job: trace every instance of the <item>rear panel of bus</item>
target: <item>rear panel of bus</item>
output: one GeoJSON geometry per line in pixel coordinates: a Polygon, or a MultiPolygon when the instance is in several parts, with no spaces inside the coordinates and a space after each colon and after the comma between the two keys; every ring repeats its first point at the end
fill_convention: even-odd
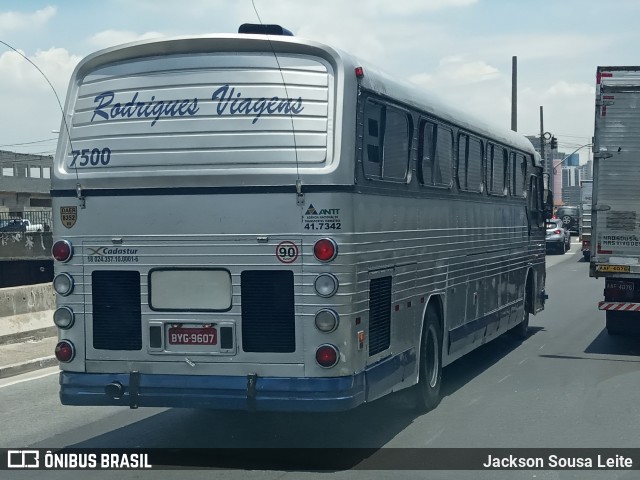
{"type": "Polygon", "coordinates": [[[365,368],[366,348],[354,341],[361,327],[346,319],[354,318],[354,277],[347,247],[333,260],[321,261],[312,253],[317,239],[330,238],[339,246],[349,243],[351,194],[334,187],[342,181],[339,156],[347,150],[347,178],[353,181],[353,142],[345,146],[341,140],[342,128],[355,129],[355,83],[349,89],[354,97],[345,99],[334,59],[316,49],[284,45],[276,58],[267,41],[231,39],[164,42],[117,49],[92,57],[78,67],[67,101],[68,136],[63,125],[53,182],[56,241],[69,241],[74,252],[68,261],[56,263],[56,273],[70,275],[74,287],[68,295],[58,295],[58,306],[73,311],[74,325],[60,331],[60,338],[72,342],[76,356],[60,366],[66,372],[207,375],[294,377],[330,377],[350,375],[365,368]],[[333,311],[341,321],[330,333],[314,327],[316,315],[322,309],[333,311]],[[329,368],[317,363],[317,349],[327,343],[339,349],[336,365],[329,368]],[[327,296],[314,285],[321,274],[332,274],[340,289],[327,296]],[[332,185],[331,190],[320,186],[302,202],[294,184],[301,179],[306,183],[332,185]],[[338,112],[345,101],[354,104],[347,128],[338,112]]]}

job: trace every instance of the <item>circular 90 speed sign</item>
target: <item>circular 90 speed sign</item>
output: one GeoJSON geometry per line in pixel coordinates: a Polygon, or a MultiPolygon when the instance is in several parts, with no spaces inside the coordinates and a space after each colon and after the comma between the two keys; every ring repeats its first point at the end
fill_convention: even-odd
{"type": "Polygon", "coordinates": [[[286,264],[295,262],[299,255],[299,251],[298,247],[294,242],[290,241],[283,241],[277,245],[276,249],[276,253],[277,259],[281,262],[286,264]]]}

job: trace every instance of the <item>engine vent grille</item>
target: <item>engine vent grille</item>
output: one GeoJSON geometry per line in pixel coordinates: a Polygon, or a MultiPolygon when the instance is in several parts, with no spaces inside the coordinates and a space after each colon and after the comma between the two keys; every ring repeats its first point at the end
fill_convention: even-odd
{"type": "Polygon", "coordinates": [[[138,271],[94,271],[92,275],[93,321],[93,345],[94,349],[113,350],[142,350],[141,303],[140,276],[138,271]]]}
{"type": "Polygon", "coordinates": [[[388,276],[371,280],[369,294],[369,310],[370,314],[369,321],[369,357],[390,348],[391,297],[392,285],[392,277],[388,276]]]}
{"type": "Polygon", "coordinates": [[[280,270],[274,271],[256,270],[258,271],[243,271],[241,275],[242,349],[246,352],[290,353],[295,351],[295,317],[294,294],[294,277],[293,272],[280,270]]]}

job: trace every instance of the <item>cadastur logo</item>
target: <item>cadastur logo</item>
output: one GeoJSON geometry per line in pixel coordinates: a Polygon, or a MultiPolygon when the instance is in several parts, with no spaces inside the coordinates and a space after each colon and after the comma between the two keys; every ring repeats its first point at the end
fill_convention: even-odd
{"type": "Polygon", "coordinates": [[[87,247],[88,254],[86,258],[89,263],[136,263],[139,261],[138,254],[139,250],[137,248],[121,247],[87,247]]]}

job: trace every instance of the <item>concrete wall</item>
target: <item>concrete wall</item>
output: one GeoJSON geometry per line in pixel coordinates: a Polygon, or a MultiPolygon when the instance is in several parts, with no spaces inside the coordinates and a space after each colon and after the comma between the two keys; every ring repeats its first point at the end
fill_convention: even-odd
{"type": "Polygon", "coordinates": [[[0,289],[0,344],[22,340],[26,338],[43,337],[55,335],[56,329],[53,322],[53,311],[55,307],[55,295],[51,283],[5,288],[0,289]]]}
{"type": "Polygon", "coordinates": [[[52,232],[0,232],[0,260],[48,260],[52,259],[51,255],[52,239],[52,232]]]}
{"type": "Polygon", "coordinates": [[[0,289],[0,317],[5,317],[14,315],[46,310],[50,310],[55,308],[55,294],[51,283],[26,286],[14,287],[0,289]]]}

